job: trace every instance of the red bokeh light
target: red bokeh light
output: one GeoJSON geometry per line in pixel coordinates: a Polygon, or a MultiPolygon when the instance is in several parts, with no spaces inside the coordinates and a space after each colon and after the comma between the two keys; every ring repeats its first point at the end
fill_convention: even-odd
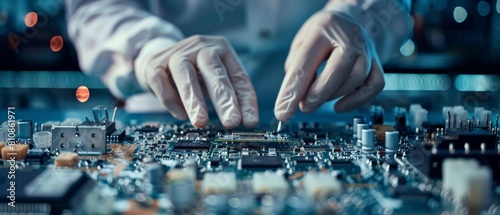
{"type": "Polygon", "coordinates": [[[37,13],[33,12],[28,12],[30,13],[27,13],[24,19],[25,25],[28,27],[32,27],[36,25],[38,20],[38,16],[37,13]]]}
{"type": "Polygon", "coordinates": [[[57,52],[61,50],[63,46],[64,42],[63,38],[60,36],[54,36],[50,41],[50,47],[52,51],[57,52]]]}

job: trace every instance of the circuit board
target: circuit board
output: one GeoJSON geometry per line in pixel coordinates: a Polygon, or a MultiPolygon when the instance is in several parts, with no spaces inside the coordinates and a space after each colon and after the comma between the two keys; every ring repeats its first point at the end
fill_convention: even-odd
{"type": "Polygon", "coordinates": [[[395,119],[384,119],[384,115],[376,111],[367,116],[356,117],[350,122],[340,123],[286,122],[276,131],[277,122],[251,129],[228,130],[216,123],[197,129],[187,123],[155,122],[118,126],[108,115],[104,117],[94,109],[94,120],[84,119],[80,122],[52,122],[17,121],[13,126],[17,131],[17,137],[3,143],[0,171],[3,177],[0,183],[2,194],[1,213],[72,214],[500,214],[499,191],[500,147],[497,115],[496,122],[490,111],[484,115],[456,119],[460,109],[443,109],[444,119],[432,122],[410,109],[410,113],[395,109],[395,119]],[[10,180],[13,174],[16,180],[10,180]]]}

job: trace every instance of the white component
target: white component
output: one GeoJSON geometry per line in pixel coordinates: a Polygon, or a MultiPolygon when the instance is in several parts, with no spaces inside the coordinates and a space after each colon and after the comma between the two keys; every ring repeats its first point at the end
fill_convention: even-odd
{"type": "Polygon", "coordinates": [[[212,172],[208,172],[207,174],[206,172],[202,181],[201,188],[202,193],[207,194],[205,195],[216,194],[231,194],[236,192],[237,183],[236,178],[236,176],[234,172],[220,172],[216,173],[212,172]]]}
{"type": "Polygon", "coordinates": [[[244,156],[249,155],[249,149],[247,148],[242,148],[242,155],[244,156]]]}
{"type": "Polygon", "coordinates": [[[52,136],[51,132],[47,131],[41,131],[33,134],[33,140],[35,144],[35,147],[38,148],[42,149],[49,148],[52,144],[52,136]]]}
{"type": "Polygon", "coordinates": [[[491,202],[492,192],[492,174],[490,169],[486,167],[479,167],[475,172],[469,179],[468,202],[469,207],[472,208],[481,210],[486,209],[490,206],[491,202]]]}
{"type": "Polygon", "coordinates": [[[419,104],[411,104],[409,110],[409,122],[410,126],[414,127],[414,123],[416,111],[422,109],[422,106],[419,104]]]}
{"type": "Polygon", "coordinates": [[[353,131],[353,138],[356,139],[357,137],[357,125],[363,123],[363,119],[359,117],[354,117],[353,119],[353,123],[352,127],[353,131]]]}
{"type": "Polygon", "coordinates": [[[362,132],[362,150],[365,151],[373,151],[374,149],[374,142],[375,130],[373,129],[363,129],[362,132]]]}
{"type": "Polygon", "coordinates": [[[281,175],[270,173],[265,172],[263,173],[254,173],[252,177],[252,184],[254,193],[259,194],[286,194],[288,191],[289,186],[287,182],[283,176],[281,175]]]}
{"type": "Polygon", "coordinates": [[[474,110],[474,116],[476,119],[476,120],[480,118],[483,111],[485,110],[484,107],[475,107],[474,110]]]}
{"type": "Polygon", "coordinates": [[[471,159],[446,159],[443,163],[443,187],[444,189],[452,192],[454,200],[460,202],[468,195],[469,199],[474,198],[478,198],[478,196],[483,196],[478,200],[471,200],[469,204],[477,206],[488,203],[483,201],[489,201],[489,196],[491,196],[491,172],[485,167],[480,167],[478,161],[471,159]]]}
{"type": "Polygon", "coordinates": [[[386,131],[385,134],[385,150],[388,156],[393,156],[397,151],[399,140],[399,132],[397,131],[386,131]]]}
{"type": "MultiPolygon", "coordinates": [[[[458,127],[460,123],[460,119],[461,120],[467,121],[469,119],[468,114],[468,112],[464,109],[460,109],[462,110],[455,110],[454,114],[457,114],[457,127],[458,127]]],[[[454,115],[451,116],[454,117],[454,115]]]]}
{"type": "Polygon", "coordinates": [[[268,151],[269,156],[276,156],[277,155],[276,150],[276,148],[269,148],[268,151]]]}
{"type": "Polygon", "coordinates": [[[334,177],[327,173],[321,172],[308,172],[304,177],[304,189],[306,193],[310,196],[315,197],[321,197],[327,195],[333,195],[337,194],[341,192],[341,183],[334,177]]]}
{"type": "Polygon", "coordinates": [[[414,124],[412,126],[416,128],[422,128],[422,123],[426,121],[427,121],[427,114],[428,114],[427,110],[423,109],[420,109],[416,111],[414,117],[414,124]]]}
{"type": "Polygon", "coordinates": [[[364,129],[368,129],[369,127],[369,125],[367,124],[357,124],[357,128],[356,132],[358,139],[357,138],[358,143],[361,143],[362,141],[362,130],[364,129]]]}
{"type": "Polygon", "coordinates": [[[453,109],[455,111],[460,110],[464,110],[464,106],[458,105],[456,106],[454,106],[453,109]]]}

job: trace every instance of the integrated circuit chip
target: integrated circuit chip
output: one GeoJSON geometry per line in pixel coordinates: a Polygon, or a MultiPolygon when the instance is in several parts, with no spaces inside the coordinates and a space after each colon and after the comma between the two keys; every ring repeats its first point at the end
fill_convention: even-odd
{"type": "Polygon", "coordinates": [[[316,162],[313,157],[301,156],[299,156],[293,159],[295,161],[297,165],[301,165],[301,164],[305,165],[309,165],[317,163],[316,162]]]}
{"type": "Polygon", "coordinates": [[[180,140],[176,142],[173,149],[176,151],[196,150],[201,151],[208,151],[210,147],[210,142],[208,141],[188,140],[180,140]]]}
{"type": "Polygon", "coordinates": [[[241,167],[244,168],[269,168],[267,169],[279,168],[283,167],[283,164],[280,156],[256,156],[250,155],[252,156],[242,156],[241,163],[241,167]]]}

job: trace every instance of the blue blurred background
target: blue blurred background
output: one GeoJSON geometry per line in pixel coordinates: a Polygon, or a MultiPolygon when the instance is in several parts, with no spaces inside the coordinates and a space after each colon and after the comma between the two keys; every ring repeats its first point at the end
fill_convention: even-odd
{"type": "MultiPolygon", "coordinates": [[[[396,106],[407,106],[412,103],[420,103],[429,109],[439,110],[442,105],[463,105],[469,108],[476,106],[484,106],[490,109],[498,107],[499,102],[498,97],[500,62],[500,0],[412,0],[412,19],[414,26],[414,33],[412,39],[402,46],[397,58],[385,67],[387,83],[383,93],[372,103],[389,108],[396,106]]],[[[75,51],[69,41],[66,31],[63,0],[0,0],[0,107],[15,106],[19,108],[35,109],[91,107],[100,104],[107,106],[119,105],[123,102],[114,98],[98,78],[85,76],[79,69],[75,51]],[[87,86],[91,91],[90,99],[84,105],[75,99],[75,90],[82,85],[87,86]],[[55,52],[51,46],[51,39],[60,35],[64,41],[61,49],[55,52]],[[31,11],[37,13],[38,19],[34,27],[28,27],[30,20],[25,19],[31,11]]],[[[324,111],[331,111],[331,107],[324,107],[324,111]]]]}

